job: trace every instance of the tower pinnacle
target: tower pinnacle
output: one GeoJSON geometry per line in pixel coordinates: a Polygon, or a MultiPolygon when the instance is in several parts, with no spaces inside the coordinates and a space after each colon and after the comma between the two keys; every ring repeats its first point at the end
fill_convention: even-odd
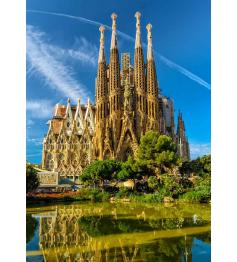
{"type": "Polygon", "coordinates": [[[98,63],[103,62],[101,61],[105,61],[104,46],[104,34],[105,28],[104,26],[100,26],[99,28],[100,34],[101,32],[100,39],[100,47],[99,54],[98,63]]]}
{"type": "Polygon", "coordinates": [[[151,32],[152,26],[150,23],[146,26],[147,32],[147,39],[148,43],[147,52],[147,60],[150,61],[148,60],[153,60],[153,56],[152,43],[152,34],[151,32]]]}
{"type": "Polygon", "coordinates": [[[140,20],[141,14],[140,12],[136,12],[135,14],[136,22],[136,35],[135,48],[141,47],[141,39],[140,24],[140,20]]]}
{"type": "Polygon", "coordinates": [[[117,15],[114,13],[113,12],[111,16],[112,20],[112,34],[111,41],[111,45],[110,49],[117,48],[117,44],[116,29],[116,21],[117,15]]]}

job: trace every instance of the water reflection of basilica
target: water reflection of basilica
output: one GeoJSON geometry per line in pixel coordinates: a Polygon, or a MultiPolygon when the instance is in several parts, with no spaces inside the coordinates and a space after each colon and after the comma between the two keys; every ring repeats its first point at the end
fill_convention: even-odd
{"type": "MultiPolygon", "coordinates": [[[[170,218],[154,219],[151,210],[145,210],[138,209],[138,213],[134,215],[134,211],[125,215],[120,208],[108,208],[88,206],[71,206],[57,206],[53,211],[49,211],[33,215],[39,222],[39,250],[37,254],[43,255],[44,261],[129,261],[192,261],[192,253],[193,237],[191,233],[194,225],[190,221],[185,218],[174,219],[170,218]],[[149,260],[145,259],[149,256],[149,260]]],[[[195,232],[201,234],[206,233],[209,227],[204,223],[199,225],[195,232]]],[[[28,252],[32,256],[33,252],[28,252]]]]}

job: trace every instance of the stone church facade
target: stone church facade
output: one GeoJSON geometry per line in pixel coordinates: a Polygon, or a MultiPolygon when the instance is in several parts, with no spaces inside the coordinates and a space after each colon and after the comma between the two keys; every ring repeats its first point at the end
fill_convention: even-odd
{"type": "Polygon", "coordinates": [[[49,127],[48,132],[44,139],[43,144],[42,167],[45,169],[55,171],[59,173],[60,177],[66,177],[75,180],[78,178],[83,168],[96,159],[115,159],[123,161],[130,155],[136,158],[139,142],[142,135],[149,130],[155,130],[163,134],[170,135],[177,144],[178,154],[185,160],[189,160],[189,146],[185,132],[184,124],[181,113],[179,115],[177,133],[175,129],[173,101],[161,94],[157,78],[155,62],[153,53],[151,24],[146,25],[147,33],[147,57],[145,61],[141,42],[140,19],[141,15],[138,11],[135,15],[136,21],[136,33],[134,59],[134,66],[131,65],[129,53],[122,53],[122,66],[120,69],[120,61],[117,43],[116,21],[117,15],[113,13],[111,16],[112,20],[112,30],[110,50],[110,59],[108,65],[105,56],[105,29],[102,25],[99,29],[100,31],[100,44],[96,82],[95,106],[88,100],[87,105],[81,105],[79,99],[77,105],[72,105],[69,98],[67,105],[56,104],[53,117],[49,122],[49,127]]]}

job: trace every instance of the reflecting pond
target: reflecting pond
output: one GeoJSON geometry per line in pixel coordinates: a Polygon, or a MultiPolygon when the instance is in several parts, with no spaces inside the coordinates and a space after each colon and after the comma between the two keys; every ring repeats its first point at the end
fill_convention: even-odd
{"type": "Polygon", "coordinates": [[[26,223],[27,223],[26,250],[27,261],[130,261],[165,261],[169,262],[188,261],[211,261],[211,237],[210,204],[148,204],[126,203],[87,203],[63,204],[33,207],[27,208],[26,223]]]}

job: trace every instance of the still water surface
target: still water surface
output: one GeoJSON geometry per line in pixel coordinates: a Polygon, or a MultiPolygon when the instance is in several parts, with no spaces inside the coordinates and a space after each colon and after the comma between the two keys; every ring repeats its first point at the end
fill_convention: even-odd
{"type": "Polygon", "coordinates": [[[26,218],[27,228],[27,242],[26,249],[27,261],[92,261],[96,262],[103,261],[133,261],[176,262],[183,261],[202,262],[211,261],[211,249],[210,204],[142,204],[126,203],[122,204],[108,203],[77,203],[75,204],[63,204],[33,207],[27,208],[27,214],[26,218]]]}

